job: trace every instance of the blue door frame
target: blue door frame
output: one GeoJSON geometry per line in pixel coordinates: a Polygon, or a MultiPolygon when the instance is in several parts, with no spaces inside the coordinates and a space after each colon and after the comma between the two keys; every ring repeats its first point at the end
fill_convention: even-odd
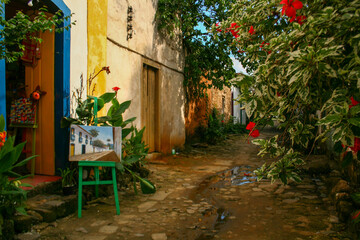
{"type": "MultiPolygon", "coordinates": [[[[70,115],[70,35],[70,29],[55,34],[55,74],[54,78],[55,84],[55,125],[55,169],[64,168],[66,164],[69,154],[69,129],[64,129],[60,128],[60,122],[62,117],[70,115]]],[[[0,114],[4,115],[6,120],[6,78],[5,59],[0,59],[0,114]]],[[[64,16],[68,16],[72,13],[63,0],[51,0],[58,9],[61,10],[64,16]]],[[[69,26],[71,23],[71,19],[66,19],[59,27],[69,26]]],[[[5,16],[5,4],[0,2],[0,6],[4,9],[1,16],[5,16]]]]}

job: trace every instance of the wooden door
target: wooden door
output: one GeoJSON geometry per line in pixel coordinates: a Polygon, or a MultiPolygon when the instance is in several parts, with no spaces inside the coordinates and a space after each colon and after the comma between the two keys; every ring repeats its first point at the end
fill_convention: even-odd
{"type": "Polygon", "coordinates": [[[149,152],[159,151],[159,143],[158,139],[159,135],[158,126],[159,120],[158,122],[159,116],[159,97],[158,74],[158,70],[145,64],[144,63],[143,70],[142,93],[142,122],[145,127],[144,138],[145,143],[147,144],[150,149],[149,152]]]}
{"type": "MultiPolygon", "coordinates": [[[[54,32],[49,32],[47,31],[40,36],[43,40],[41,44],[41,53],[40,58],[37,62],[36,66],[26,66],[25,74],[26,90],[28,97],[33,90],[38,86],[40,86],[40,90],[47,93],[40,99],[38,107],[38,115],[37,119],[38,127],[36,131],[36,155],[35,172],[36,174],[53,175],[55,174],[55,158],[54,119],[54,49],[55,37],[54,32]]],[[[31,150],[32,139],[30,130],[27,135],[27,150],[31,150]]]]}

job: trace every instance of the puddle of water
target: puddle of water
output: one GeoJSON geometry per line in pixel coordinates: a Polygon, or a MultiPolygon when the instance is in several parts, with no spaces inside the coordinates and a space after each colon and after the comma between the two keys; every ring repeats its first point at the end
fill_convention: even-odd
{"type": "Polygon", "coordinates": [[[231,182],[232,185],[236,185],[239,186],[247,184],[253,182],[257,180],[256,175],[255,177],[252,170],[251,172],[251,167],[249,166],[238,166],[234,168],[219,174],[223,177],[223,181],[227,181],[231,182]]]}

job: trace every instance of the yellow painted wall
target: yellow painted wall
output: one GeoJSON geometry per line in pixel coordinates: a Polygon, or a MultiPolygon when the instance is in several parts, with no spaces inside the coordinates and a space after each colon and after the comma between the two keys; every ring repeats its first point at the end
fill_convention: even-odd
{"type": "MultiPolygon", "coordinates": [[[[107,20],[108,0],[88,0],[87,4],[88,8],[88,17],[87,21],[88,37],[88,56],[87,79],[89,79],[90,74],[96,74],[102,67],[106,66],[107,42],[107,20]]],[[[107,72],[103,71],[95,78],[92,84],[90,91],[88,95],[100,96],[102,94],[106,92],[106,73],[107,72]],[[92,91],[95,84],[95,90],[93,94],[92,91]]]]}

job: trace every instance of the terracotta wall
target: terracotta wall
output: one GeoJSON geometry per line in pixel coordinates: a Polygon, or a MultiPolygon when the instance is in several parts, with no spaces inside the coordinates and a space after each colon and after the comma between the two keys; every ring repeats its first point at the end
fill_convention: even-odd
{"type": "Polygon", "coordinates": [[[224,114],[224,120],[228,121],[232,115],[232,95],[230,87],[225,87],[221,90],[215,88],[207,89],[206,92],[205,97],[187,102],[186,107],[185,116],[186,124],[185,122],[186,132],[186,136],[191,137],[195,132],[196,128],[202,125],[205,126],[207,125],[208,116],[211,112],[213,108],[216,108],[219,114],[224,114]]]}

